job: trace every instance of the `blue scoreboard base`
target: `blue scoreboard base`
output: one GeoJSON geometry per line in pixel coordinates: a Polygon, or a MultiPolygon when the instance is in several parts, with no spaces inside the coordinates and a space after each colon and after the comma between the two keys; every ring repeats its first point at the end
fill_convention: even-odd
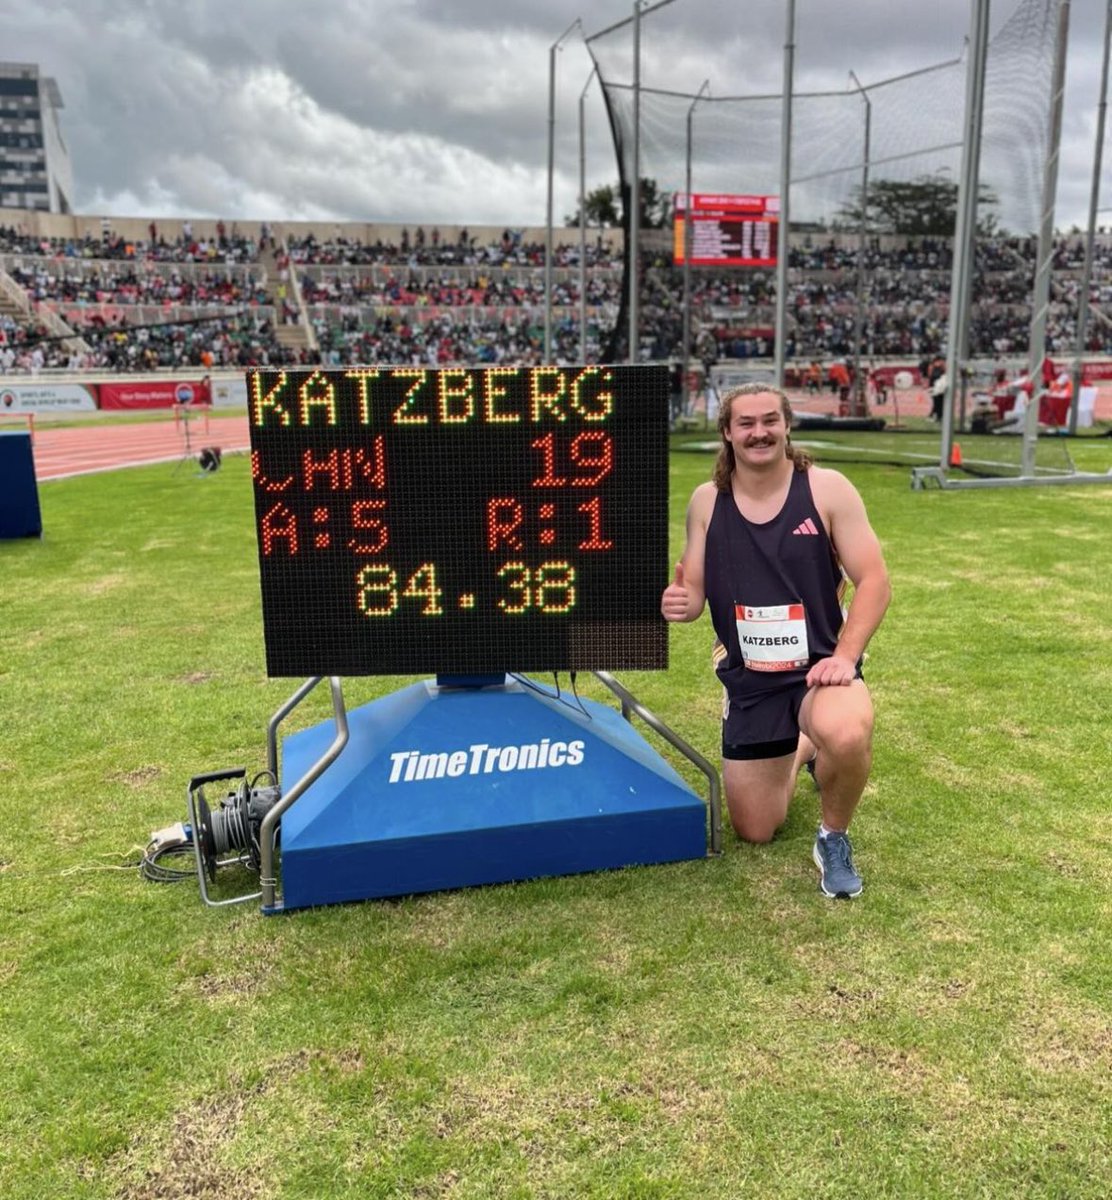
{"type": "MultiPolygon", "coordinates": [[[[281,905],[285,909],[704,857],[707,845],[706,804],[616,710],[588,700],[554,699],[515,682],[488,688],[445,689],[430,681],[418,683],[348,713],[350,740],[338,759],[296,800],[281,819],[281,905]]],[[[331,720],[283,739],[281,776],[287,790],[322,756],[336,734],[331,720]]]]}

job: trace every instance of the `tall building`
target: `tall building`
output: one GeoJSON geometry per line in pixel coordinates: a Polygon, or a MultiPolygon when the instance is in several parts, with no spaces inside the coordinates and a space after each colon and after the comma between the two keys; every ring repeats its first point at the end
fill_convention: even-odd
{"type": "Polygon", "coordinates": [[[0,208],[20,208],[62,213],[72,212],[72,171],[69,154],[61,133],[59,111],[64,105],[55,79],[40,75],[38,65],[0,62],[0,208]]]}

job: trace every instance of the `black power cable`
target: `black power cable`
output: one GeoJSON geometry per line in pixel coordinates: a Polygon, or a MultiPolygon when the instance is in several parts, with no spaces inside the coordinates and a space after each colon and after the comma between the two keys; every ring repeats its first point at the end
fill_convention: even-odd
{"type": "Polygon", "coordinates": [[[155,834],[146,847],[139,865],[140,874],[150,882],[163,883],[179,882],[197,876],[191,832],[183,824],[155,834]],[[165,865],[162,860],[173,857],[187,856],[191,865],[186,869],[165,865]]]}

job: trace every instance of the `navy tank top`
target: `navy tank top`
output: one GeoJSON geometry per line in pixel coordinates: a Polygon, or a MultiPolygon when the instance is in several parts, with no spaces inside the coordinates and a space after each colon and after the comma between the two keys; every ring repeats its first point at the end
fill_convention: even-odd
{"type": "Polygon", "coordinates": [[[803,681],[811,664],[833,653],[844,619],[841,603],[845,585],[843,573],[813,499],[808,471],[793,470],[787,497],[779,513],[767,523],[754,523],[742,516],[730,491],[718,493],[707,532],[704,570],[706,595],[719,645],[715,647],[716,672],[731,696],[769,692],[803,681]],[[809,665],[781,671],[758,671],[745,668],[736,620],[736,606],[780,606],[802,604],[805,610],[809,665]]]}

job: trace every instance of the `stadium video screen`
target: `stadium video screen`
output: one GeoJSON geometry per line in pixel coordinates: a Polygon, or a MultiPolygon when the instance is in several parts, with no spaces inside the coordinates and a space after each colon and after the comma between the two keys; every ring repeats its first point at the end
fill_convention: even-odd
{"type": "MultiPolygon", "coordinates": [[[[697,266],[730,266],[775,267],[777,262],[779,197],[765,195],[695,194],[691,198],[691,264],[697,266]]],[[[674,208],[674,265],[685,263],[687,199],[684,193],[676,193],[674,208]]]]}
{"type": "Polygon", "coordinates": [[[667,631],[659,610],[660,592],[668,581],[668,372],[663,366],[439,369],[403,368],[253,371],[247,374],[253,479],[268,675],[483,674],[508,671],[655,669],[667,667],[667,631]]]}

